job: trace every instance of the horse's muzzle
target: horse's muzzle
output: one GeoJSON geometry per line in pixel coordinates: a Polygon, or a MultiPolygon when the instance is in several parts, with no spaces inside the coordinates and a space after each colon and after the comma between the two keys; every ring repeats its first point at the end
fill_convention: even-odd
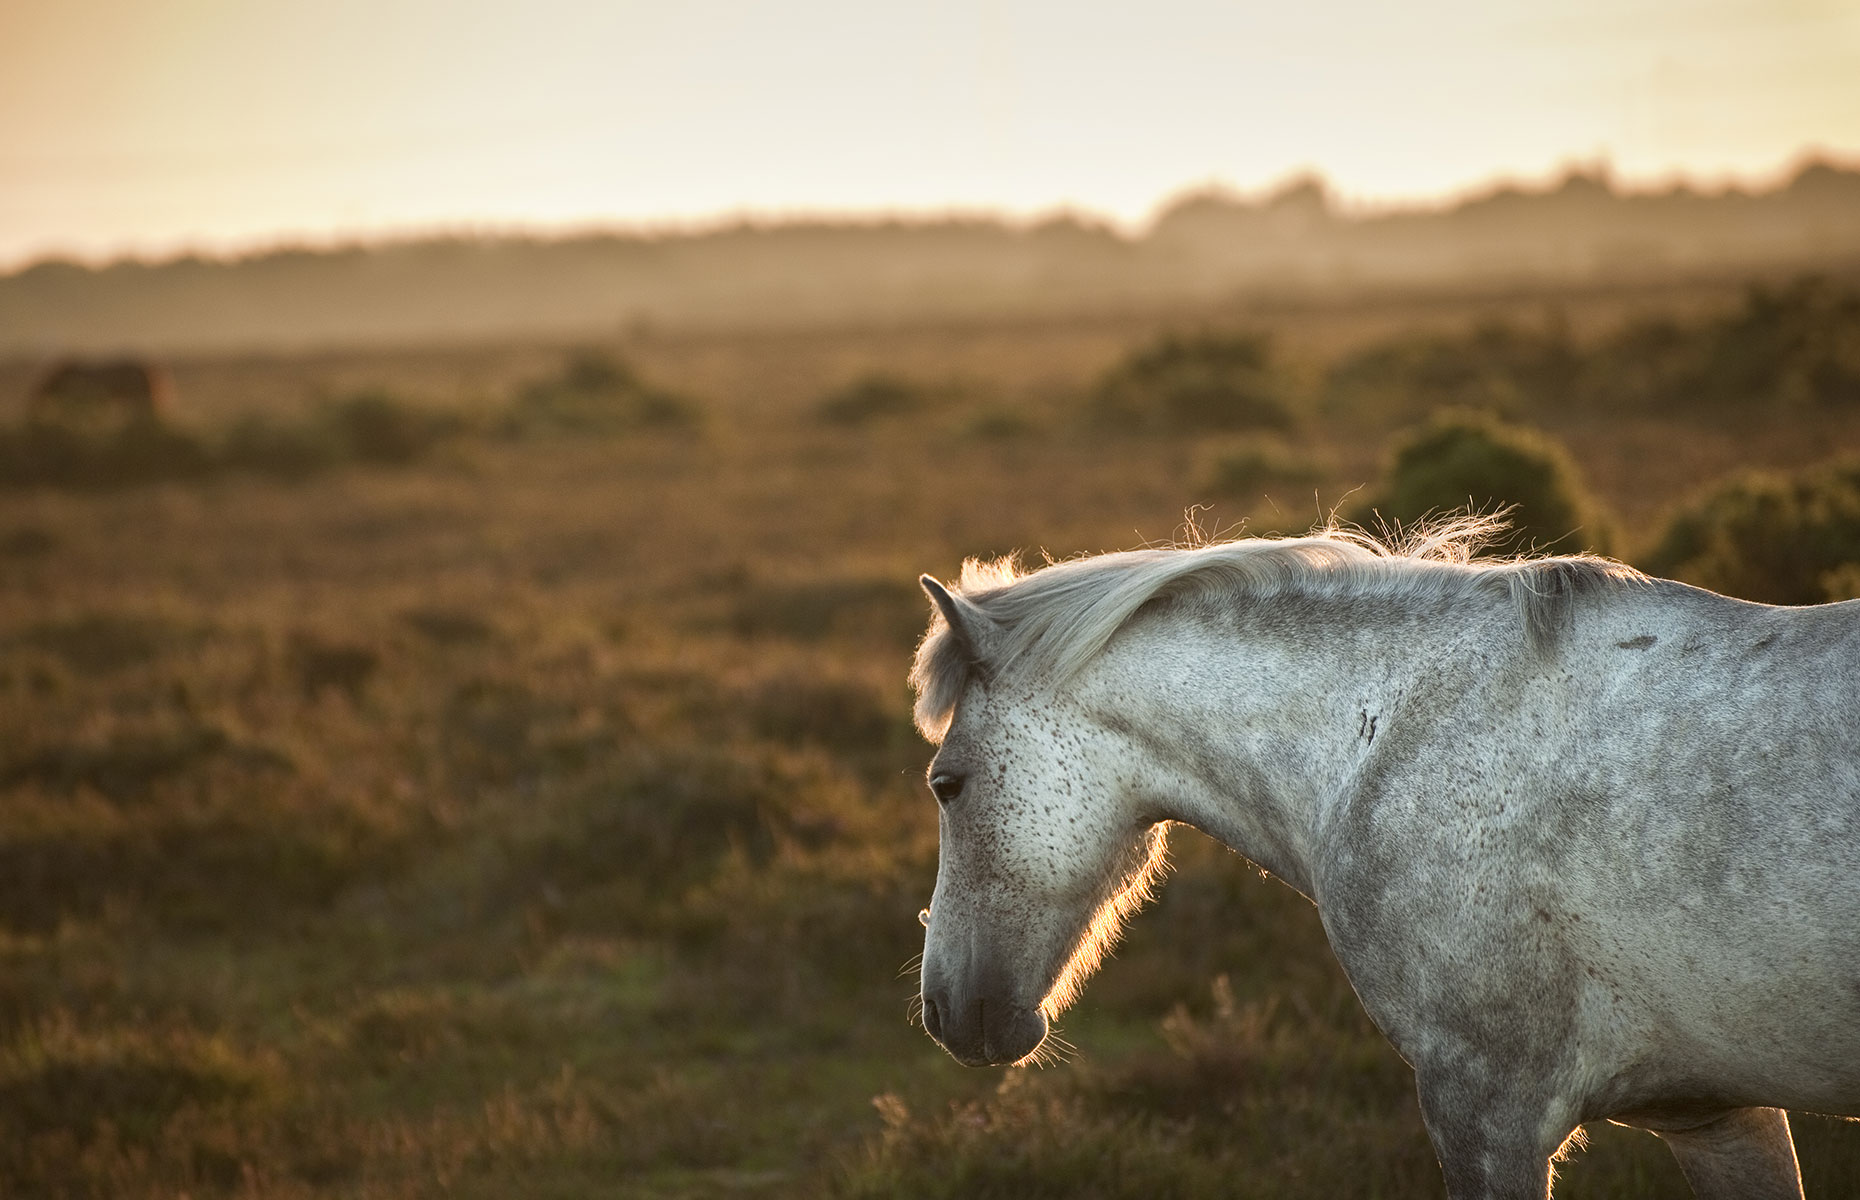
{"type": "Polygon", "coordinates": [[[926,1031],[957,1060],[967,1066],[1005,1065],[1019,1061],[1035,1051],[1048,1034],[1048,1021],[1039,1008],[1017,1005],[1005,1000],[976,996],[954,1001],[948,988],[923,993],[923,1020],[926,1031]]]}

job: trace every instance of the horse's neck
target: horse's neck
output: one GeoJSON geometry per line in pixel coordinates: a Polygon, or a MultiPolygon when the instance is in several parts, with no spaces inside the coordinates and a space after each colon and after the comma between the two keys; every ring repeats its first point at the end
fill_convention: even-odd
{"type": "Polygon", "coordinates": [[[1199,828],[1309,896],[1324,828],[1372,753],[1404,721],[1413,720],[1411,700],[1431,660],[1447,652],[1453,633],[1398,614],[1363,623],[1314,623],[1308,633],[1288,626],[1261,632],[1196,616],[1166,614],[1132,629],[1106,650],[1106,671],[1096,690],[1162,764],[1153,799],[1160,816],[1199,828]]]}

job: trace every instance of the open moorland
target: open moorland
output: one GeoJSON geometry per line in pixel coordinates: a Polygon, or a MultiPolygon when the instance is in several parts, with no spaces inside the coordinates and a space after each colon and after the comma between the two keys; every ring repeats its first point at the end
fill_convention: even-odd
{"type": "MultiPolygon", "coordinates": [[[[1306,902],[1188,829],[1174,832],[1174,875],[1063,1025],[1070,1061],[1040,1070],[965,1071],[907,1020],[937,832],[903,677],[928,613],[915,576],[955,574],[966,555],[1069,556],[1208,534],[1300,532],[1328,518],[1412,520],[1430,508],[1515,503],[1526,548],[1591,549],[1755,598],[1800,603],[1860,595],[1860,292],[1837,280],[1448,298],[1084,319],[745,332],[635,331],[583,344],[493,344],[171,361],[177,405],[158,421],[23,419],[37,363],[0,364],[0,1193],[34,1197],[1427,1197],[1441,1189],[1404,1065],[1363,1018],[1306,902]]],[[[1561,1172],[1558,1197],[1686,1196],[1670,1156],[1651,1136],[1605,1125],[1561,1172]]],[[[1799,1115],[1798,1142],[1810,1196],[1860,1195],[1860,1128],[1799,1115]]]]}

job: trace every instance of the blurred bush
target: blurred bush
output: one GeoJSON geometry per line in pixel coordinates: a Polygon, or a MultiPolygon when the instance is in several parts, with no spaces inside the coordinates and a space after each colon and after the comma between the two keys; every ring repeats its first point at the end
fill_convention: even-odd
{"type": "Polygon", "coordinates": [[[0,431],[0,486],[24,487],[39,486],[100,489],[203,476],[213,468],[213,456],[198,437],[153,417],[144,417],[113,428],[90,430],[53,422],[32,422],[0,431]]]}
{"type": "Polygon", "coordinates": [[[1657,546],[1644,558],[1645,569],[1745,599],[1777,604],[1807,604],[1850,598],[1854,591],[1856,564],[1860,564],[1860,463],[1848,462],[1791,474],[1751,472],[1726,482],[1674,516],[1657,546]]]}
{"type": "Polygon", "coordinates": [[[1273,363],[1269,337],[1254,333],[1168,334],[1136,350],[1102,376],[1088,400],[1088,413],[1094,422],[1109,429],[1156,433],[1289,427],[1293,420],[1285,403],[1284,388],[1273,363]]]}
{"type": "Polygon", "coordinates": [[[522,387],[501,422],[506,435],[560,434],[608,436],[643,430],[690,431],[701,425],[701,410],[689,399],[643,382],[628,364],[591,349],[574,352],[558,373],[522,387]]]}
{"type": "Polygon", "coordinates": [[[1731,312],[1687,323],[1664,316],[1634,321],[1589,346],[1578,345],[1555,314],[1539,330],[1491,321],[1463,335],[1408,335],[1383,341],[1340,358],[1326,374],[1325,406],[1334,412],[1384,412],[1414,417],[1444,406],[1477,406],[1513,416],[1570,409],[1674,415],[1694,411],[1763,411],[1782,406],[1832,409],[1860,406],[1860,290],[1844,289],[1824,279],[1810,276],[1779,288],[1753,286],[1731,312]]]}
{"type": "Polygon", "coordinates": [[[1566,452],[1546,435],[1481,415],[1449,412],[1438,417],[1399,443],[1381,490],[1358,504],[1354,516],[1359,522],[1408,527],[1456,510],[1509,508],[1510,533],[1490,549],[1498,553],[1589,550],[1607,552],[1611,540],[1609,528],[1566,452]]]}
{"type": "Polygon", "coordinates": [[[1574,396],[1583,363],[1562,320],[1552,317],[1542,329],[1527,329],[1500,322],[1485,322],[1466,335],[1415,334],[1386,340],[1339,358],[1327,373],[1324,385],[1326,407],[1334,411],[1382,413],[1411,419],[1445,407],[1484,408],[1506,413],[1563,405],[1574,396]]]}
{"type": "Polygon", "coordinates": [[[1860,562],[1843,565],[1823,574],[1822,581],[1826,599],[1831,602],[1860,598],[1860,562]]]}
{"type": "Polygon", "coordinates": [[[353,393],[334,400],[320,417],[344,457],[357,462],[391,465],[407,465],[424,456],[438,441],[459,431],[463,423],[454,415],[420,409],[387,390],[376,388],[353,393]]]}
{"type": "Polygon", "coordinates": [[[324,402],[304,422],[283,423],[258,413],[235,421],[218,446],[216,466],[287,480],[300,479],[347,462],[406,467],[422,459],[439,443],[465,430],[460,416],[419,406],[384,388],[362,389],[324,402]]]}
{"type": "Polygon", "coordinates": [[[1591,406],[1667,412],[1701,408],[1763,410],[1781,405],[1832,408],[1860,406],[1860,291],[1844,290],[1813,276],[1781,288],[1751,287],[1736,311],[1687,327],[1661,318],[1631,325],[1598,347],[1585,374],[1585,399],[1591,406]]]}
{"type": "Polygon", "coordinates": [[[1315,487],[1324,474],[1318,463],[1306,456],[1294,452],[1276,441],[1260,440],[1216,454],[1204,477],[1203,490],[1211,494],[1245,500],[1257,500],[1262,493],[1275,489],[1303,489],[1315,487]]]}
{"type": "Polygon", "coordinates": [[[969,437],[986,441],[1005,441],[1027,437],[1038,431],[1038,423],[1023,409],[1000,404],[992,404],[975,411],[963,425],[962,432],[969,437]]]}
{"type": "Polygon", "coordinates": [[[406,466],[424,457],[438,442],[463,430],[458,416],[423,409],[383,389],[366,389],[326,403],[305,422],[282,423],[262,415],[244,416],[215,441],[152,416],[94,429],[53,421],[30,422],[0,431],[0,486],[102,489],[198,479],[227,469],[295,480],[346,462],[406,466]]]}
{"type": "Polygon", "coordinates": [[[336,465],[344,456],[344,447],[332,428],[322,421],[295,425],[281,424],[263,415],[254,414],[241,418],[233,424],[220,445],[219,456],[222,465],[233,470],[284,479],[300,479],[336,465]]]}
{"type": "Polygon", "coordinates": [[[919,383],[891,375],[874,373],[862,376],[828,394],[817,403],[814,410],[816,418],[823,423],[842,426],[861,426],[876,420],[912,415],[930,407],[933,399],[932,390],[919,383]]]}

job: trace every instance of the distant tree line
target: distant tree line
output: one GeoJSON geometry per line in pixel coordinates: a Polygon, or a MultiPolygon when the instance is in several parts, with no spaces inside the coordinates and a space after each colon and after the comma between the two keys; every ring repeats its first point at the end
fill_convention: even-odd
{"type": "Polygon", "coordinates": [[[1237,295],[1334,296],[1420,287],[1517,288],[1728,277],[1860,262],[1860,171],[1851,163],[1805,162],[1789,181],[1763,191],[1626,190],[1600,171],[1577,169],[1539,189],[1501,186],[1446,207],[1364,214],[1345,209],[1321,180],[1304,178],[1263,196],[1206,188],[1175,198],[1140,235],[1070,214],[1030,223],[983,217],[907,220],[753,222],[682,233],[609,232],[570,237],[458,237],[323,249],[283,249],[232,260],[192,257],[91,267],[68,261],[45,261],[0,277],[0,355],[28,353],[41,346],[102,347],[128,344],[208,350],[293,345],[402,344],[471,338],[553,339],[633,322],[686,327],[785,327],[1175,311],[1237,295]]]}

